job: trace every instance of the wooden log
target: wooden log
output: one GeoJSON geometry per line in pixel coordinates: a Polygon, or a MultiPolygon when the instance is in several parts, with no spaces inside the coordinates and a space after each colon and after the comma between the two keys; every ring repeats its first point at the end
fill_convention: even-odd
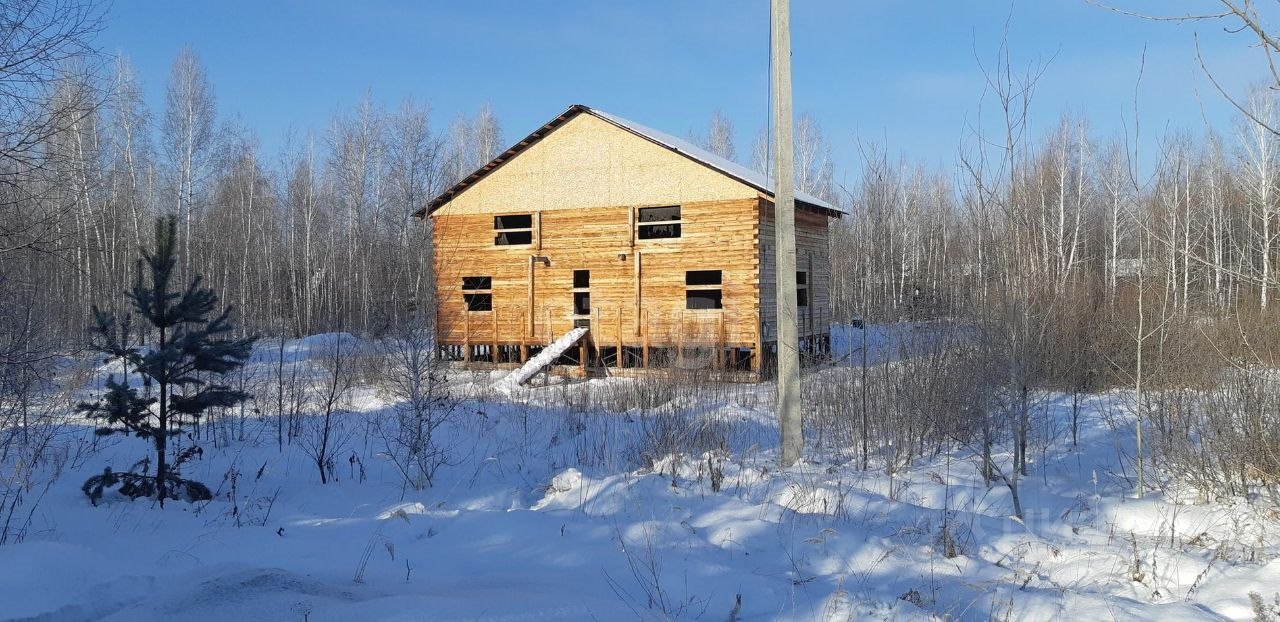
{"type": "Polygon", "coordinates": [[[644,316],[646,320],[644,324],[642,339],[642,368],[648,369],[649,365],[650,345],[649,333],[650,333],[647,322],[648,315],[648,311],[644,310],[644,316]]]}
{"type": "Polygon", "coordinates": [[[599,356],[599,344],[605,343],[603,339],[596,339],[597,335],[603,337],[604,333],[603,329],[603,325],[601,321],[601,308],[597,306],[592,308],[591,315],[591,321],[590,326],[591,332],[588,333],[587,337],[591,342],[592,349],[596,349],[596,355],[599,356]]]}
{"type": "MultiPolygon", "coordinates": [[[[634,254],[634,289],[635,335],[640,337],[641,331],[642,289],[642,253],[637,250],[634,254]]],[[[634,245],[634,238],[631,243],[634,245]]]]}
{"type": "Polygon", "coordinates": [[[531,334],[535,332],[534,320],[535,296],[535,272],[536,260],[534,255],[530,255],[529,258],[527,284],[528,288],[527,295],[528,323],[527,332],[531,334]]]}
{"type": "Polygon", "coordinates": [[[536,211],[533,213],[534,227],[534,250],[542,250],[542,211],[536,211]]]}

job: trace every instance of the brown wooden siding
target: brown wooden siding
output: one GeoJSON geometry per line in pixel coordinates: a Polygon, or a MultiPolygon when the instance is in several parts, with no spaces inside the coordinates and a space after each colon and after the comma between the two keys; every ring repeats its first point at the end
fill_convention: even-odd
{"type": "Polygon", "coordinates": [[[601,348],[615,345],[664,347],[710,344],[755,347],[759,322],[759,203],[757,199],[687,202],[681,208],[682,231],[681,238],[656,240],[632,239],[632,210],[644,206],[604,207],[543,211],[535,215],[534,243],[527,246],[494,246],[493,214],[440,213],[434,214],[439,337],[441,344],[546,344],[573,326],[573,270],[590,269],[592,341],[601,348]],[[691,270],[722,270],[723,310],[685,310],[685,272],[691,270]],[[490,276],[493,288],[493,312],[467,312],[462,297],[463,276],[490,276]],[[532,263],[533,292],[530,305],[531,256],[547,257],[549,264],[532,263]]]}

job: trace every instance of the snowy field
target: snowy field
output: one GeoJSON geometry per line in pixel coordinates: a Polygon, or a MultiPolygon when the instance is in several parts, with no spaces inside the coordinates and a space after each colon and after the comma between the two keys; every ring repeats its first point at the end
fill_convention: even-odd
{"type": "MultiPolygon", "coordinates": [[[[1087,398],[1080,443],[1060,442],[1035,455],[1032,472],[1022,485],[1025,521],[1015,520],[1007,488],[984,484],[971,455],[961,448],[932,457],[891,478],[874,464],[868,472],[833,449],[789,470],[777,469],[769,385],[702,386],[675,392],[668,383],[628,379],[562,380],[501,395],[490,388],[503,373],[451,373],[452,417],[440,430],[448,458],[430,487],[414,491],[388,459],[373,423],[399,407],[374,381],[360,381],[344,396],[334,417],[337,452],[325,485],[305,447],[318,417],[302,417],[296,437],[280,445],[274,376],[281,369],[312,379],[328,336],[287,343],[282,366],[274,343],[262,343],[249,370],[262,381],[248,410],[228,413],[198,431],[203,454],[182,471],[216,491],[212,502],[155,504],[110,493],[94,508],[79,485],[108,464],[119,471],[148,455],[144,441],[118,436],[95,438],[90,428],[69,414],[53,434],[64,468],[57,481],[38,478],[16,514],[22,541],[0,547],[0,618],[47,620],[709,620],[1008,619],[1150,620],[1251,619],[1280,610],[1280,522],[1265,504],[1210,504],[1153,494],[1141,500],[1132,497],[1130,422],[1120,393],[1087,398]]],[[[1071,404],[1067,397],[1045,396],[1046,419],[1060,429],[1071,404]]],[[[889,351],[897,333],[881,330],[868,339],[889,351]]],[[[837,339],[838,350],[853,352],[859,341],[852,332],[837,339]]],[[[100,384],[109,368],[81,377],[88,389],[100,384]]],[[[812,372],[805,382],[823,382],[828,370],[812,372]]]]}

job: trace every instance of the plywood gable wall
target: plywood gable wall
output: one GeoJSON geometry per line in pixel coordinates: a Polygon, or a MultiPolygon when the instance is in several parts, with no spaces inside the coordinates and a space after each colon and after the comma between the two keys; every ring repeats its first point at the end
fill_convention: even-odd
{"type": "Polygon", "coordinates": [[[579,114],[467,189],[437,211],[436,215],[526,212],[613,206],[642,206],[751,198],[758,195],[756,190],[721,173],[588,114],[579,114]]]}

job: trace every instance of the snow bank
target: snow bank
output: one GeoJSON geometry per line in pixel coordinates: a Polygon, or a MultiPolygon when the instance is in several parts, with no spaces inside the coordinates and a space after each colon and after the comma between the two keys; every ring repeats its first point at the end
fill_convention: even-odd
{"type": "MultiPolygon", "coordinates": [[[[984,482],[971,455],[956,449],[889,477],[879,470],[861,471],[832,451],[789,469],[778,469],[768,385],[737,385],[616,414],[597,406],[633,380],[614,378],[527,388],[515,399],[492,396],[489,374],[457,372],[449,380],[457,395],[481,394],[484,400],[464,399],[435,439],[452,453],[430,489],[406,487],[372,421],[389,421],[396,404],[381,403],[373,386],[353,394],[330,484],[320,484],[303,435],[276,444],[281,425],[267,399],[261,415],[211,422],[200,430],[204,455],[184,466],[184,475],[210,484],[216,498],[205,504],[170,503],[162,510],[145,500],[90,507],[77,486],[105,465],[126,466],[147,453],[137,439],[93,439],[90,428],[69,423],[66,449],[86,452],[35,508],[25,542],[0,547],[0,617],[60,620],[406,620],[653,619],[678,618],[762,620],[935,619],[1247,619],[1253,617],[1250,591],[1272,604],[1280,575],[1280,531],[1276,517],[1246,504],[1191,505],[1156,495],[1132,500],[1119,454],[1133,441],[1106,428],[1114,397],[1086,400],[1080,447],[1060,443],[1035,457],[1032,475],[1021,482],[1026,520],[1013,520],[1009,490],[984,482]],[[723,431],[723,447],[661,455],[662,420],[723,431]]],[[[286,342],[286,351],[303,361],[351,335],[333,334],[286,342]]],[[[868,332],[886,351],[932,328],[894,328],[868,332]]],[[[263,344],[251,373],[271,374],[276,344],[263,344]]],[[[1068,410],[1050,403],[1051,425],[1062,429],[1068,410]]]]}

